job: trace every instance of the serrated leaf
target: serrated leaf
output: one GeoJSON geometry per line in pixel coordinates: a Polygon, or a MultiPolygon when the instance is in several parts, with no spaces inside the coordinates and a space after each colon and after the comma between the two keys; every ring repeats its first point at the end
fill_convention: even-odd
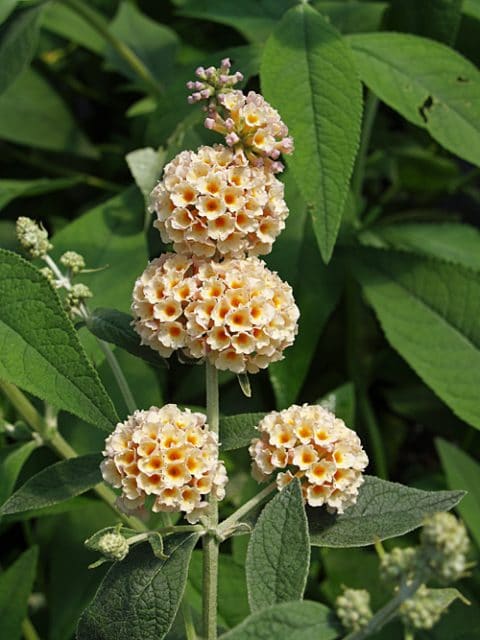
{"type": "Polygon", "coordinates": [[[447,484],[450,489],[461,489],[467,492],[466,496],[458,506],[458,511],[469,529],[479,548],[480,548],[480,464],[459,448],[444,440],[438,438],[436,445],[447,480],[447,484]]]}
{"type": "Polygon", "coordinates": [[[357,503],[347,509],[343,515],[329,514],[324,508],[307,508],[307,515],[309,523],[311,544],[315,546],[338,547],[359,547],[374,544],[375,542],[402,535],[421,526],[428,515],[441,511],[447,511],[457,505],[464,495],[463,491],[423,491],[370,476],[365,476],[365,482],[360,488],[357,503]]]}
{"type": "Polygon", "coordinates": [[[415,253],[436,258],[480,272],[480,231],[476,228],[466,224],[450,223],[429,224],[413,223],[401,223],[403,224],[381,225],[367,229],[365,240],[360,236],[360,242],[371,245],[373,239],[377,247],[391,248],[415,253]]]}
{"type": "Polygon", "coordinates": [[[339,635],[340,630],[331,611],[323,605],[316,602],[305,601],[277,604],[257,612],[248,617],[238,626],[220,637],[220,640],[276,640],[332,640],[339,635]]]}
{"type": "Polygon", "coordinates": [[[296,478],[274,497],[264,508],[256,524],[249,541],[246,563],[246,573],[249,603],[252,613],[274,604],[296,600],[301,600],[304,592],[309,568],[310,548],[307,519],[305,513],[300,484],[296,478]]]}
{"type": "Polygon", "coordinates": [[[388,15],[388,30],[412,33],[443,42],[450,45],[454,44],[460,23],[463,0],[423,0],[419,3],[415,0],[391,0],[388,15]]]}
{"type": "Polygon", "coordinates": [[[0,449],[0,505],[2,505],[12,492],[19,474],[23,466],[31,454],[38,446],[37,441],[31,441],[24,444],[8,446],[0,449]]]}
{"type": "Polygon", "coordinates": [[[221,417],[220,422],[220,434],[219,438],[221,445],[222,451],[228,451],[248,446],[253,438],[258,437],[259,433],[256,428],[261,419],[265,416],[265,413],[248,413],[221,417]]]}
{"type": "Polygon", "coordinates": [[[77,177],[68,178],[28,180],[0,179],[0,210],[16,198],[34,196],[59,190],[71,187],[81,182],[81,178],[77,177]]]}
{"type": "Polygon", "coordinates": [[[63,102],[58,95],[42,76],[31,69],[26,69],[0,97],[0,139],[25,145],[53,151],[70,153],[91,158],[97,157],[98,153],[81,131],[63,102]]]}
{"type": "Polygon", "coordinates": [[[451,152],[475,164],[480,164],[480,73],[473,64],[458,53],[443,44],[414,35],[389,33],[349,35],[348,40],[352,47],[357,67],[362,80],[379,98],[414,124],[427,130],[436,141],[451,152]]]}
{"type": "Polygon", "coordinates": [[[114,344],[119,347],[157,367],[165,367],[166,363],[164,359],[159,356],[157,352],[150,348],[141,345],[139,336],[131,326],[132,320],[132,316],[123,312],[113,309],[104,309],[100,308],[94,310],[86,322],[87,327],[91,333],[101,340],[114,344]]]}
{"type": "Polygon", "coordinates": [[[478,401],[478,390],[480,386],[480,327],[477,321],[480,313],[480,282],[478,276],[470,271],[438,261],[426,259],[409,254],[405,255],[389,251],[357,251],[354,271],[368,300],[373,307],[388,340],[424,381],[459,417],[480,429],[480,409],[478,401]]]}
{"type": "Polygon", "coordinates": [[[32,547],[26,551],[4,572],[0,574],[0,637],[10,640],[19,640],[22,632],[21,625],[27,613],[28,598],[32,589],[35,576],[38,553],[37,547],[32,547]]]}
{"type": "Polygon", "coordinates": [[[100,586],[93,600],[86,609],[80,619],[77,630],[77,640],[161,640],[171,627],[180,604],[185,586],[191,552],[198,538],[196,534],[175,534],[165,539],[165,553],[168,559],[159,559],[154,556],[149,544],[142,544],[132,549],[126,559],[113,565],[100,586]]]}
{"type": "Polygon", "coordinates": [[[162,148],[155,150],[148,146],[147,148],[137,149],[126,155],[126,161],[137,185],[147,201],[152,190],[159,179],[166,159],[166,150],[162,148]]]}
{"type": "Polygon", "coordinates": [[[287,124],[295,141],[296,149],[288,163],[294,174],[299,187],[311,211],[316,235],[323,258],[326,262],[330,259],[338,232],[359,140],[362,103],[361,87],[349,51],[337,31],[319,14],[305,3],[287,12],[266,43],[261,66],[261,82],[264,95],[279,111],[287,124]]]}
{"type": "Polygon", "coordinates": [[[7,500],[0,509],[0,515],[7,515],[50,506],[57,504],[87,491],[103,480],[100,471],[100,463],[102,459],[100,454],[91,454],[69,459],[54,464],[34,475],[7,500]]]}
{"type": "Polygon", "coordinates": [[[42,7],[35,6],[15,11],[0,28],[0,94],[4,92],[29,64],[34,55],[38,39],[40,19],[42,7]]]}
{"type": "Polygon", "coordinates": [[[58,296],[43,275],[29,263],[16,254],[5,250],[0,250],[0,348],[0,377],[45,400],[57,408],[66,410],[100,428],[110,431],[118,419],[113,406],[95,371],[84,353],[71,322],[66,315],[58,296]]]}

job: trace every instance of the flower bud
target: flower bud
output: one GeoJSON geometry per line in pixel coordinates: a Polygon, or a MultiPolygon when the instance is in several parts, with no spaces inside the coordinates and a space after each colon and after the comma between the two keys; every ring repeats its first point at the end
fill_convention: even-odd
{"type": "Polygon", "coordinates": [[[417,550],[412,547],[403,548],[397,547],[390,552],[386,554],[381,558],[380,569],[380,576],[383,581],[387,583],[399,584],[402,580],[406,579],[413,574],[417,565],[417,550]]]}
{"type": "Polygon", "coordinates": [[[344,588],[344,593],[336,598],[335,605],[336,613],[344,628],[349,631],[359,631],[367,625],[373,614],[370,605],[370,594],[365,590],[360,590],[344,588]]]}
{"type": "Polygon", "coordinates": [[[126,557],[129,551],[129,546],[127,541],[120,533],[110,532],[112,533],[107,533],[100,538],[97,543],[97,549],[108,559],[120,561],[126,557]]]}
{"type": "Polygon", "coordinates": [[[67,307],[71,309],[76,308],[85,300],[92,297],[93,294],[87,285],[80,283],[73,285],[67,295],[66,301],[67,307]]]}
{"type": "Polygon", "coordinates": [[[67,251],[61,256],[60,260],[61,264],[70,269],[74,274],[78,273],[85,268],[85,261],[83,257],[79,254],[73,251],[67,251]]]}
{"type": "Polygon", "coordinates": [[[31,257],[35,258],[44,257],[52,247],[51,243],[48,240],[48,232],[40,225],[33,220],[27,217],[20,217],[17,219],[16,228],[17,238],[24,249],[29,253],[31,257]]]}
{"type": "Polygon", "coordinates": [[[415,629],[431,629],[439,620],[445,607],[434,598],[432,597],[433,591],[429,589],[424,585],[421,585],[413,597],[404,601],[399,610],[401,619],[405,626],[415,629]]]}
{"type": "Polygon", "coordinates": [[[469,548],[469,539],[464,524],[452,514],[447,512],[441,512],[434,515],[426,521],[421,533],[421,553],[427,565],[439,580],[445,582],[452,582],[461,578],[465,573],[467,566],[466,554],[469,548]]]}

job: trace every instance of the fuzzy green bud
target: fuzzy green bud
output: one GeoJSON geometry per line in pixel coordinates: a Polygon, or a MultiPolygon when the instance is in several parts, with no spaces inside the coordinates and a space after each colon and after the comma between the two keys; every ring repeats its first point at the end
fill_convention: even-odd
{"type": "Polygon", "coordinates": [[[60,263],[71,270],[73,274],[78,273],[85,268],[85,261],[83,257],[79,254],[73,251],[66,251],[60,258],[60,263]]]}
{"type": "Polygon", "coordinates": [[[108,559],[121,561],[126,557],[129,551],[129,546],[127,541],[120,533],[110,532],[112,533],[107,533],[100,538],[97,543],[96,548],[108,559]]]}
{"type": "Polygon", "coordinates": [[[437,579],[447,583],[460,579],[465,573],[467,566],[466,554],[469,548],[469,540],[465,525],[451,513],[442,512],[434,515],[426,521],[421,533],[421,553],[424,560],[437,579]]]}
{"type": "Polygon", "coordinates": [[[396,547],[391,552],[387,553],[381,558],[380,569],[380,576],[383,582],[397,584],[411,575],[415,570],[417,562],[417,552],[415,548],[411,547],[404,548],[396,547]]]}
{"type": "Polygon", "coordinates": [[[441,604],[432,596],[433,592],[424,585],[421,585],[413,597],[404,601],[400,608],[400,617],[405,625],[410,628],[419,629],[431,629],[439,620],[445,607],[441,604]]]}
{"type": "Polygon", "coordinates": [[[366,626],[373,615],[370,606],[370,594],[365,590],[360,590],[344,588],[344,593],[336,598],[335,605],[336,613],[344,628],[349,631],[358,631],[366,626]]]}
{"type": "Polygon", "coordinates": [[[67,295],[66,302],[68,308],[72,309],[78,307],[84,300],[92,297],[93,295],[89,287],[81,283],[73,285],[67,295]]]}
{"type": "Polygon", "coordinates": [[[52,245],[48,240],[48,232],[33,220],[27,217],[22,217],[17,218],[16,227],[16,231],[17,237],[22,247],[29,253],[31,257],[36,258],[42,257],[48,253],[48,251],[52,249],[52,245]]]}

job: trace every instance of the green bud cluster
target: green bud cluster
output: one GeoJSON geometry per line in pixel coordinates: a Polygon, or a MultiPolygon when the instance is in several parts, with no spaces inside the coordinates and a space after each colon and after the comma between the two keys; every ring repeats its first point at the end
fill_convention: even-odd
{"type": "Polygon", "coordinates": [[[433,596],[433,592],[424,585],[421,585],[413,597],[406,600],[400,607],[400,617],[402,621],[407,628],[422,629],[431,629],[439,620],[445,607],[436,600],[433,596]]]}
{"type": "Polygon", "coordinates": [[[349,631],[358,631],[366,626],[373,615],[370,606],[370,594],[365,590],[360,590],[345,588],[343,594],[336,598],[335,605],[337,615],[345,629],[349,631]]]}
{"type": "Polygon", "coordinates": [[[450,513],[443,512],[436,514],[426,521],[421,533],[421,553],[426,564],[432,573],[439,581],[447,583],[460,579],[465,573],[467,566],[466,554],[469,548],[469,541],[466,529],[462,522],[450,513]]]}
{"type": "Polygon", "coordinates": [[[52,244],[48,241],[48,232],[40,225],[30,218],[21,216],[17,219],[16,226],[16,231],[17,237],[21,245],[33,258],[37,258],[45,256],[52,248],[52,244]]]}
{"type": "Polygon", "coordinates": [[[380,562],[380,577],[385,583],[398,584],[403,580],[407,579],[414,573],[417,566],[418,555],[416,549],[412,547],[403,548],[397,547],[388,553],[385,553],[380,562]]]}
{"type": "Polygon", "coordinates": [[[66,297],[66,304],[67,308],[71,310],[79,307],[80,304],[85,300],[92,297],[93,295],[89,287],[81,283],[79,283],[72,286],[66,297]]]}
{"type": "Polygon", "coordinates": [[[85,268],[85,260],[81,255],[74,251],[66,251],[60,258],[61,264],[70,269],[73,274],[77,274],[85,268]]]}
{"type": "Polygon", "coordinates": [[[46,277],[49,282],[54,283],[55,281],[55,276],[52,270],[48,267],[44,267],[40,269],[40,271],[44,277],[46,277]]]}
{"type": "Polygon", "coordinates": [[[119,533],[111,532],[103,535],[97,542],[96,547],[106,558],[119,561],[123,560],[127,555],[129,551],[129,546],[127,540],[119,533]]]}

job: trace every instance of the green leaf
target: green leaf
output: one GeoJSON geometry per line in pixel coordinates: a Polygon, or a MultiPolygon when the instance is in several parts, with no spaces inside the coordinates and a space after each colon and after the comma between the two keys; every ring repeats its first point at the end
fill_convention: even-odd
{"type": "Polygon", "coordinates": [[[377,541],[399,536],[411,531],[421,526],[428,515],[441,511],[447,511],[457,505],[464,495],[463,491],[425,491],[412,488],[370,476],[365,476],[365,481],[359,491],[357,503],[346,510],[343,515],[329,514],[324,508],[307,508],[307,516],[309,521],[311,544],[315,546],[338,547],[359,547],[373,544],[377,541]]]}
{"type": "Polygon", "coordinates": [[[436,40],[452,45],[455,41],[460,23],[463,0],[423,0],[419,2],[415,0],[391,0],[388,15],[388,25],[390,30],[412,33],[436,40]]]}
{"type": "Polygon", "coordinates": [[[374,2],[350,0],[347,2],[339,2],[336,0],[317,0],[312,2],[312,6],[329,19],[333,26],[342,33],[346,33],[369,32],[379,30],[382,22],[383,16],[388,5],[386,2],[374,2]]]}
{"type": "Polygon", "coordinates": [[[4,572],[0,574],[0,637],[10,640],[19,640],[21,636],[21,626],[24,619],[27,614],[28,598],[32,589],[35,576],[38,553],[37,547],[32,547],[26,551],[4,572]]]}
{"type": "Polygon", "coordinates": [[[31,441],[24,444],[18,445],[13,445],[0,449],[0,504],[1,506],[10,495],[14,487],[19,474],[23,466],[31,454],[38,446],[37,441],[31,441]]]}
{"type": "MultiPolygon", "coordinates": [[[[179,43],[178,38],[174,31],[142,14],[131,2],[122,1],[116,15],[109,27],[110,32],[124,43],[130,46],[135,53],[161,85],[166,86],[172,79],[177,48],[179,43]]],[[[138,75],[112,47],[106,47],[105,58],[113,67],[135,83],[139,81],[138,75]]]]}
{"type": "Polygon", "coordinates": [[[355,274],[359,279],[368,300],[373,307],[388,340],[424,381],[459,417],[480,429],[480,409],[478,401],[478,390],[480,386],[480,327],[477,321],[480,310],[480,284],[477,274],[442,262],[392,252],[378,251],[358,251],[356,255],[355,274]]]}
{"type": "Polygon", "coordinates": [[[275,605],[257,612],[248,617],[238,626],[220,637],[220,640],[276,640],[332,640],[338,636],[340,632],[333,615],[327,607],[316,602],[306,601],[290,602],[275,605]]]}
{"type": "Polygon", "coordinates": [[[317,401],[317,404],[319,404],[335,414],[336,416],[344,421],[346,425],[353,429],[355,418],[355,386],[350,382],[336,388],[317,401]]]}
{"type": "Polygon", "coordinates": [[[274,604],[302,599],[309,569],[310,547],[307,521],[299,482],[296,478],[274,497],[264,508],[255,526],[249,542],[246,563],[246,572],[249,602],[251,611],[255,612],[274,604]]]}
{"type": "Polygon", "coordinates": [[[327,321],[338,302],[343,286],[342,268],[338,261],[333,260],[327,267],[322,261],[310,222],[308,222],[306,228],[299,261],[299,272],[294,287],[295,300],[300,309],[299,330],[293,346],[287,349],[283,360],[269,366],[269,374],[275,394],[277,409],[286,408],[296,401],[307,376],[311,364],[314,358],[318,340],[327,321]]]}
{"type": "MultiPolygon", "coordinates": [[[[436,258],[480,272],[480,231],[476,228],[466,224],[450,223],[429,224],[413,223],[404,223],[400,224],[384,225],[371,228],[365,232],[365,242],[371,246],[373,241],[377,248],[391,248],[415,253],[436,258]]],[[[360,233],[360,241],[364,242],[362,235],[360,233]]]]}
{"type": "Polygon", "coordinates": [[[17,4],[19,0],[4,0],[0,6],[0,24],[4,22],[8,17],[11,13],[17,4]]]}
{"type": "Polygon", "coordinates": [[[339,228],[359,140],[362,103],[361,87],[349,51],[337,31],[319,14],[305,3],[290,10],[275,29],[266,44],[261,66],[261,81],[264,95],[280,112],[288,126],[295,141],[296,149],[288,163],[294,174],[301,192],[311,211],[316,235],[323,258],[326,262],[330,259],[339,228]]]}
{"type": "Polygon", "coordinates": [[[474,17],[480,20],[480,2],[477,0],[464,0],[462,9],[464,14],[474,17]]]}
{"type": "Polygon", "coordinates": [[[425,128],[436,141],[448,150],[472,163],[480,164],[480,74],[476,67],[462,56],[445,45],[418,36],[392,33],[359,34],[348,37],[360,76],[367,86],[383,101],[415,125],[425,128]]]}
{"type": "Polygon", "coordinates": [[[465,604],[471,604],[457,589],[453,588],[442,588],[440,589],[429,589],[429,599],[433,601],[437,610],[445,611],[455,600],[459,599],[465,604]]]}
{"type": "MultiPolygon", "coordinates": [[[[42,27],[62,37],[69,42],[77,43],[98,54],[102,53],[105,47],[105,41],[99,33],[84,19],[68,7],[68,6],[55,2],[45,4],[42,22],[42,27]]],[[[97,13],[99,20],[103,20],[103,15],[97,12],[89,3],[89,13],[97,13]]]]}
{"type": "Polygon", "coordinates": [[[467,494],[457,508],[461,516],[465,522],[477,544],[480,548],[480,464],[459,448],[450,443],[441,439],[436,439],[436,445],[446,476],[448,485],[450,489],[458,489],[465,490],[467,494]]]}
{"type": "Polygon", "coordinates": [[[110,399],[104,389],[97,374],[84,353],[71,322],[66,315],[58,296],[44,276],[29,263],[16,254],[4,250],[0,250],[0,350],[0,377],[45,400],[55,407],[68,411],[94,425],[109,431],[118,419],[110,399]]]}
{"type": "Polygon", "coordinates": [[[42,8],[36,6],[14,12],[0,28],[0,95],[4,92],[29,64],[34,55],[37,44],[39,31],[39,24],[42,8]]]}
{"type": "Polygon", "coordinates": [[[61,99],[45,80],[32,69],[27,69],[0,97],[0,139],[47,150],[61,152],[66,152],[95,159],[99,154],[81,131],[61,99]]]}
{"type": "Polygon", "coordinates": [[[185,16],[227,25],[236,29],[245,37],[247,41],[263,43],[284,13],[296,4],[296,0],[244,0],[240,3],[235,0],[188,0],[182,4],[179,14],[185,16]]]}
{"type": "Polygon", "coordinates": [[[138,187],[147,201],[152,190],[159,179],[166,159],[166,151],[162,148],[155,150],[148,146],[147,148],[137,149],[127,154],[126,161],[138,187]]]}
{"type": "Polygon", "coordinates": [[[104,309],[100,308],[93,311],[86,323],[87,328],[99,339],[116,345],[136,356],[157,367],[165,367],[167,362],[156,352],[152,349],[141,345],[139,336],[131,326],[132,321],[132,317],[128,314],[112,309],[104,309]]]}
{"type": "Polygon", "coordinates": [[[12,514],[50,506],[69,499],[91,489],[102,480],[100,469],[101,456],[97,453],[84,456],[73,458],[56,463],[44,469],[32,477],[9,498],[0,509],[0,515],[12,514]]]}
{"type": "Polygon", "coordinates": [[[67,178],[49,179],[48,178],[32,180],[24,180],[4,179],[0,180],[0,210],[16,198],[23,197],[29,197],[52,192],[58,190],[65,189],[78,184],[82,179],[78,177],[67,178]]]}
{"type": "Polygon", "coordinates": [[[115,563],[107,574],[94,598],[81,617],[77,630],[77,640],[161,640],[170,629],[180,604],[185,586],[191,552],[198,538],[197,534],[174,534],[166,539],[164,549],[167,559],[155,558],[149,544],[139,545],[132,549],[124,561],[115,563]]]}
{"type": "Polygon", "coordinates": [[[265,413],[247,413],[230,416],[221,417],[220,422],[220,434],[219,438],[222,451],[228,451],[248,446],[253,438],[258,437],[258,432],[256,427],[260,421],[265,415],[265,413]]]}

